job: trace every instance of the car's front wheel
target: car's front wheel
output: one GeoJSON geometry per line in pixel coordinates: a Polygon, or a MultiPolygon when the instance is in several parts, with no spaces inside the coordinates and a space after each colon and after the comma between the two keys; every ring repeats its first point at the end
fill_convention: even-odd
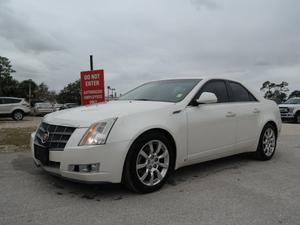
{"type": "Polygon", "coordinates": [[[270,160],[273,156],[275,152],[277,144],[277,131],[275,126],[271,124],[267,124],[263,129],[261,134],[259,142],[256,153],[255,154],[257,159],[262,160],[270,160]]]}
{"type": "Polygon", "coordinates": [[[17,121],[19,121],[23,119],[24,115],[22,111],[20,110],[15,110],[12,115],[12,118],[17,121]]]}
{"type": "Polygon", "coordinates": [[[161,188],[174,168],[174,147],[168,139],[162,133],[157,132],[146,134],[137,139],[131,147],[128,153],[124,167],[123,180],[126,186],[133,191],[143,193],[147,193],[155,191],[161,188]]]}

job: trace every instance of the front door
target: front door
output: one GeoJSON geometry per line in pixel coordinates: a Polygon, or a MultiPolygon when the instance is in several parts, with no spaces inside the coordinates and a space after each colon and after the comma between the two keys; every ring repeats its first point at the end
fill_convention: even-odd
{"type": "Polygon", "coordinates": [[[221,80],[213,80],[208,82],[203,86],[195,97],[196,99],[204,92],[210,92],[215,94],[218,99],[218,103],[208,104],[201,104],[197,106],[188,106],[186,109],[187,113],[188,133],[188,159],[191,160],[208,155],[217,154],[225,152],[234,149],[236,138],[236,131],[237,123],[235,110],[229,100],[228,90],[225,81],[221,80]]]}

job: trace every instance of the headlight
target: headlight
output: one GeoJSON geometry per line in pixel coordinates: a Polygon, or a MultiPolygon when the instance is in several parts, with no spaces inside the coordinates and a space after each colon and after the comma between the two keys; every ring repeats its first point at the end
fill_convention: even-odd
{"type": "Polygon", "coordinates": [[[290,111],[291,113],[294,111],[294,107],[290,107],[289,109],[289,113],[290,111]]]}
{"type": "Polygon", "coordinates": [[[80,145],[98,145],[105,144],[108,136],[117,118],[113,118],[95,123],[92,125],[90,127],[83,137],[79,144],[80,145]]]}

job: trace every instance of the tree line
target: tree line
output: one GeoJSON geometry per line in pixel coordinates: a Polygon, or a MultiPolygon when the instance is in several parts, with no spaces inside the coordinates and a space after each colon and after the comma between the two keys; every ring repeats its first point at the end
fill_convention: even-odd
{"type": "Polygon", "coordinates": [[[19,81],[13,78],[12,74],[16,72],[12,67],[10,60],[8,58],[0,56],[0,96],[13,97],[19,97],[34,100],[39,100],[62,103],[71,102],[80,104],[80,83],[79,79],[74,82],[70,83],[60,91],[57,93],[53,90],[49,90],[48,85],[43,82],[38,85],[34,80],[30,79],[19,81]]]}
{"type": "MultiPolygon", "coordinates": [[[[46,101],[62,103],[71,102],[80,104],[80,79],[70,83],[57,93],[53,90],[49,90],[49,87],[43,82],[39,84],[30,79],[21,81],[19,81],[13,78],[12,74],[16,72],[12,67],[10,60],[8,58],[0,56],[0,96],[15,97],[19,97],[29,99],[41,100],[46,101]]],[[[260,90],[264,92],[264,97],[276,101],[277,103],[281,103],[292,97],[300,97],[300,90],[296,90],[292,92],[288,95],[289,92],[288,83],[284,81],[277,83],[267,81],[262,84],[260,90]]]]}
{"type": "Polygon", "coordinates": [[[259,89],[264,92],[264,96],[266,99],[270,99],[273,100],[279,104],[284,102],[288,99],[295,97],[300,97],[300,92],[299,90],[295,90],[293,91],[288,95],[289,90],[288,85],[289,85],[287,82],[283,81],[280,83],[276,83],[268,81],[267,81],[263,83],[261,88],[259,89]]]}

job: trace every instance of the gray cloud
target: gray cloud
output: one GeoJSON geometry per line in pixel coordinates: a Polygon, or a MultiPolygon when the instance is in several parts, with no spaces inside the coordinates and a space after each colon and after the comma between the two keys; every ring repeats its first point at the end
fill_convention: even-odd
{"type": "Polygon", "coordinates": [[[196,5],[195,6],[199,9],[202,9],[200,8],[205,7],[209,9],[213,9],[214,10],[219,8],[221,6],[219,5],[213,0],[191,0],[192,3],[196,5]]]}
{"type": "Polygon", "coordinates": [[[4,4],[0,4],[0,41],[1,54],[10,57],[17,70],[16,76],[20,79],[24,77],[33,77],[39,81],[48,83],[50,87],[58,90],[68,83],[79,78],[79,71],[89,69],[88,54],[94,54],[95,68],[105,68],[106,84],[113,86],[122,92],[143,82],[150,80],[169,77],[200,76],[220,76],[233,78],[245,82],[258,89],[263,81],[268,80],[278,81],[287,80],[291,85],[291,89],[300,88],[300,29],[299,25],[300,15],[300,1],[294,0],[257,0],[247,1],[225,0],[193,0],[187,1],[177,0],[155,1],[125,0],[115,0],[105,1],[91,0],[88,5],[85,1],[74,0],[70,1],[48,0],[39,1],[33,0],[20,1],[14,0],[6,0],[4,4]]]}
{"type": "Polygon", "coordinates": [[[0,35],[10,41],[21,51],[27,52],[31,52],[37,54],[50,51],[58,51],[62,50],[62,46],[60,46],[58,41],[52,36],[49,33],[43,32],[31,25],[30,24],[30,19],[25,15],[18,16],[16,12],[10,8],[10,1],[6,0],[4,1],[0,2],[0,35]]]}

